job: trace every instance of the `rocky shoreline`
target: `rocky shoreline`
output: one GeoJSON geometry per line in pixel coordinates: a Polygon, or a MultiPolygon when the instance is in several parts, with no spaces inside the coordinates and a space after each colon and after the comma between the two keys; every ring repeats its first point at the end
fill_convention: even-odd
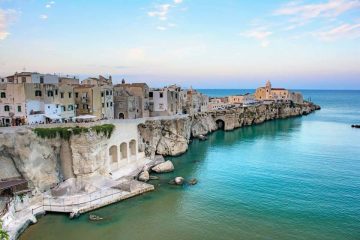
{"type": "MultiPolygon", "coordinates": [[[[9,177],[5,174],[18,175],[26,179],[32,188],[33,197],[25,199],[25,203],[31,204],[47,190],[64,181],[64,176],[69,175],[73,178],[99,175],[109,178],[110,163],[105,162],[103,157],[107,152],[108,140],[106,136],[89,133],[84,133],[78,136],[73,136],[67,141],[57,138],[49,140],[40,138],[30,129],[20,129],[0,132],[0,161],[4,167],[2,173],[0,170],[0,179],[9,177]],[[71,164],[71,174],[64,174],[63,164],[71,164]]],[[[286,118],[305,115],[321,108],[317,105],[307,102],[302,105],[282,102],[218,111],[211,111],[197,114],[144,120],[136,124],[138,129],[138,148],[147,158],[152,159],[152,165],[143,165],[135,174],[145,180],[150,178],[149,171],[164,172],[174,170],[170,163],[156,160],[156,155],[169,156],[175,156],[185,153],[193,138],[206,139],[206,135],[214,131],[221,129],[228,131],[238,128],[262,123],[269,120],[286,118]],[[156,164],[164,164],[159,166],[156,164]]],[[[11,239],[15,239],[28,225],[30,221],[20,222],[11,233],[11,239]]],[[[33,218],[31,222],[36,222],[35,212],[28,215],[33,218]]],[[[195,180],[191,183],[196,184],[195,180]]],[[[14,222],[12,228],[14,229],[14,222]]]]}
{"type": "Polygon", "coordinates": [[[177,156],[187,151],[191,139],[196,138],[203,140],[207,134],[222,128],[227,131],[246,126],[263,123],[263,122],[275,119],[283,119],[291,117],[306,115],[317,110],[320,110],[320,106],[306,101],[304,104],[280,103],[265,104],[256,106],[244,107],[228,110],[216,111],[212,111],[204,113],[200,113],[186,117],[177,119],[165,120],[148,120],[144,123],[138,125],[139,135],[139,146],[144,151],[146,155],[152,157],[156,155],[171,156],[177,156]]]}

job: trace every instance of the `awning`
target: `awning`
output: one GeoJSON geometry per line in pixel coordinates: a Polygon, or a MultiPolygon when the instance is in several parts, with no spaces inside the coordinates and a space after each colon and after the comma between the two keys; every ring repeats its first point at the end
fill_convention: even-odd
{"type": "Polygon", "coordinates": [[[78,116],[73,119],[93,119],[97,117],[93,115],[80,115],[82,116],[78,116]]]}
{"type": "Polygon", "coordinates": [[[54,114],[45,114],[46,119],[47,118],[51,118],[49,119],[56,120],[61,119],[63,118],[59,116],[54,114]]]}

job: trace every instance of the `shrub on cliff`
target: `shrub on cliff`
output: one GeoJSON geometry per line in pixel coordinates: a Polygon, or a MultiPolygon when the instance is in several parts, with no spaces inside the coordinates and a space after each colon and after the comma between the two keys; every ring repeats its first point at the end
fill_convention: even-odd
{"type": "Polygon", "coordinates": [[[9,240],[9,235],[5,230],[4,231],[2,227],[2,223],[0,220],[0,240],[9,240]]]}
{"type": "Polygon", "coordinates": [[[55,138],[58,136],[62,139],[69,140],[72,134],[73,135],[78,135],[82,133],[86,133],[90,131],[90,129],[94,130],[97,134],[103,133],[107,138],[110,138],[113,131],[115,127],[113,124],[102,124],[104,125],[100,125],[89,128],[83,127],[65,127],[43,128],[35,128],[34,131],[37,135],[38,136],[42,138],[46,138],[50,139],[55,138]]]}

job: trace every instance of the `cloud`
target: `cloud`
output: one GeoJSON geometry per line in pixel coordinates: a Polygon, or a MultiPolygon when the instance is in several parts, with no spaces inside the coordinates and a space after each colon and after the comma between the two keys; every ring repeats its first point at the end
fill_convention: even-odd
{"type": "Polygon", "coordinates": [[[167,30],[167,28],[162,26],[157,26],[157,30],[163,31],[167,30]]]}
{"type": "Polygon", "coordinates": [[[51,4],[46,4],[45,7],[47,8],[51,8],[51,4]]]}
{"type": "Polygon", "coordinates": [[[156,6],[154,11],[150,11],[147,13],[149,17],[156,17],[160,20],[162,21],[166,21],[168,19],[168,15],[171,8],[175,8],[175,7],[183,2],[183,0],[173,0],[173,2],[159,5],[156,6]]]}
{"type": "Polygon", "coordinates": [[[2,9],[0,9],[0,40],[3,40],[7,38],[10,34],[8,31],[8,29],[9,25],[13,23],[17,18],[19,14],[20,13],[15,10],[11,9],[4,10],[2,9]]]}
{"type": "Polygon", "coordinates": [[[148,12],[148,16],[153,17],[157,17],[161,20],[166,20],[167,18],[168,13],[170,8],[171,8],[171,5],[169,4],[163,4],[158,6],[157,5],[157,9],[156,11],[152,11],[148,12]]]}
{"type": "Polygon", "coordinates": [[[329,0],[325,3],[311,4],[300,4],[297,2],[290,2],[279,9],[274,11],[274,15],[280,15],[293,16],[297,18],[295,19],[302,20],[307,20],[319,17],[336,17],[350,10],[355,9],[360,7],[360,0],[329,0]]]}
{"type": "Polygon", "coordinates": [[[133,61],[141,61],[145,60],[145,53],[143,49],[141,48],[133,48],[129,50],[127,56],[128,54],[129,59],[133,61]]]}
{"type": "Polygon", "coordinates": [[[321,40],[327,41],[331,41],[336,40],[342,38],[348,38],[352,39],[359,38],[360,36],[360,23],[356,23],[358,24],[343,24],[326,31],[321,31],[313,34],[321,40]]]}
{"type": "Polygon", "coordinates": [[[48,19],[48,16],[44,14],[43,14],[39,16],[41,18],[39,19],[46,20],[48,19]]]}
{"type": "Polygon", "coordinates": [[[263,47],[268,47],[270,43],[270,42],[268,39],[268,37],[272,35],[273,33],[264,29],[260,29],[262,28],[258,29],[254,29],[240,34],[240,35],[248,38],[252,38],[260,42],[260,45],[263,47]]]}

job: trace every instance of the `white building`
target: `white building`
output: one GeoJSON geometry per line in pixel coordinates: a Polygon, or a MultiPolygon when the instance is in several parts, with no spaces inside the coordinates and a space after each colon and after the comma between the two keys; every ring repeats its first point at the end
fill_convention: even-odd
{"type": "Polygon", "coordinates": [[[169,116],[182,113],[182,111],[179,99],[180,94],[180,87],[174,87],[174,85],[170,86],[159,89],[151,89],[149,92],[149,100],[150,116],[169,116]]]}
{"type": "Polygon", "coordinates": [[[20,73],[15,73],[14,75],[6,77],[6,81],[9,83],[33,83],[52,84],[58,84],[59,82],[59,78],[57,75],[53,74],[42,74],[35,72],[22,72],[20,73]]]}

